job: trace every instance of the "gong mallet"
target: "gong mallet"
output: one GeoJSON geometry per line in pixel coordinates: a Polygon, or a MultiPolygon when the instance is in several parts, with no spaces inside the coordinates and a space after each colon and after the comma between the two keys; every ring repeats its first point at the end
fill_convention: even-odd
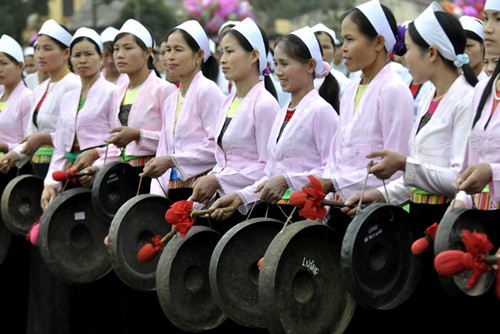
{"type": "MultiPolygon", "coordinates": [[[[215,209],[199,210],[193,210],[187,215],[172,215],[172,212],[168,212],[173,208],[171,207],[167,212],[165,216],[168,223],[172,224],[173,226],[172,230],[164,236],[162,238],[158,235],[152,238],[152,242],[145,244],[139,251],[137,255],[137,260],[140,262],[149,262],[155,258],[160,251],[164,249],[166,241],[170,240],[178,231],[182,238],[194,223],[194,219],[191,217],[199,216],[212,213],[215,209]]],[[[178,206],[185,205],[192,207],[193,204],[185,203],[189,201],[178,201],[171,206],[177,205],[178,206]]],[[[219,209],[225,212],[233,212],[237,209],[233,207],[228,207],[219,209]]],[[[172,209],[175,211],[177,206],[172,209]]],[[[184,209],[183,212],[187,212],[184,209]]]]}

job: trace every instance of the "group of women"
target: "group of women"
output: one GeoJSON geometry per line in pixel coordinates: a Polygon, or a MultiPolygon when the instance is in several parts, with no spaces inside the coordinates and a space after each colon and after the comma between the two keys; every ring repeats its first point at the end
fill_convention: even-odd
{"type": "MultiPolygon", "coordinates": [[[[413,224],[424,233],[425,228],[442,218],[451,207],[472,206],[472,200],[489,203],[483,209],[494,209],[500,200],[495,191],[499,170],[495,149],[500,67],[488,78],[470,66],[467,50],[471,36],[462,21],[433,3],[413,21],[399,27],[391,10],[377,0],[371,0],[346,12],[342,18],[343,57],[349,73],[361,72],[360,78],[347,83],[331,70],[324,46],[335,43],[335,34],[322,25],[302,27],[278,39],[273,50],[273,74],[289,102],[282,108],[268,67],[269,44],[266,33],[250,18],[233,24],[219,36],[222,54],[219,61],[212,55],[209,38],[198,21],[189,20],[173,28],[160,43],[167,74],[163,79],[153,65],[154,38],[144,24],[129,18],[120,29],[108,28],[100,34],[83,26],[73,34],[52,19],[45,22],[39,31],[34,52],[39,70],[49,76],[32,91],[23,84],[24,57],[20,44],[5,34],[0,40],[0,83],[3,89],[0,102],[0,166],[2,187],[19,173],[32,173],[45,180],[40,202],[43,211],[67,187],[51,177],[54,170],[80,171],[76,186],[91,187],[100,169],[113,160],[129,163],[142,179],[141,192],[165,196],[172,202],[188,199],[211,210],[210,226],[223,233],[249,215],[281,217],[286,213],[300,219],[288,204],[291,192],[308,187],[310,174],[319,179],[327,196],[345,203],[343,208],[330,207],[325,223],[342,233],[357,212],[356,205],[361,198],[365,205],[383,201],[398,205],[408,201],[413,224]],[[402,57],[415,85],[427,84],[429,88],[416,105],[416,95],[391,65],[391,55],[402,57]],[[220,74],[236,88],[225,95],[218,84],[220,74]],[[221,209],[226,207],[238,208],[234,213],[221,209]]],[[[60,280],[45,267],[37,248],[23,240],[12,245],[19,257],[0,266],[3,291],[13,300],[13,320],[20,333],[96,333],[104,330],[133,333],[166,328],[177,331],[163,315],[155,295],[131,290],[112,274],[93,285],[75,287],[60,280]],[[20,299],[12,284],[27,292],[20,299]]],[[[370,328],[393,332],[406,331],[400,321],[411,323],[411,330],[426,331],[430,325],[424,320],[436,317],[432,326],[444,330],[482,327],[477,318],[483,315],[485,326],[489,326],[486,315],[499,310],[497,303],[474,304],[456,303],[441,287],[429,260],[417,292],[401,307],[387,312],[358,307],[347,332],[356,333],[370,323],[370,328]]],[[[499,0],[487,0],[482,31],[486,55],[500,55],[499,0]]],[[[258,332],[254,329],[238,328],[238,332],[258,332]]]]}

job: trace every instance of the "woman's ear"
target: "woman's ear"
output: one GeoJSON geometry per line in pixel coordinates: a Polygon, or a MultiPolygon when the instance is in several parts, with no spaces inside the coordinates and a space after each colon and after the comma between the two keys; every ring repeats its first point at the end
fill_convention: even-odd
{"type": "Polygon", "coordinates": [[[380,51],[384,50],[385,46],[385,39],[383,35],[377,35],[375,39],[375,47],[376,51],[380,51]]]}

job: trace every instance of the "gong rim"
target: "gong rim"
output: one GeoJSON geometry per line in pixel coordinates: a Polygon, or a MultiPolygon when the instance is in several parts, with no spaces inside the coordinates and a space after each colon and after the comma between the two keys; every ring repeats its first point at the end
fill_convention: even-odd
{"type": "Polygon", "coordinates": [[[42,178],[38,176],[30,174],[24,174],[16,177],[9,181],[2,193],[1,202],[1,214],[5,225],[14,235],[21,236],[26,236],[31,228],[32,224],[38,221],[43,212],[40,203],[41,195],[44,187],[42,178]]]}
{"type": "MultiPolygon", "coordinates": [[[[487,234],[497,250],[499,241],[495,229],[489,226],[497,224],[500,217],[500,210],[479,210],[460,207],[462,208],[455,208],[444,214],[438,225],[434,242],[434,256],[445,250],[460,250],[465,252],[466,249],[462,241],[462,235],[461,230],[466,229],[475,230],[479,232],[487,234]]],[[[471,275],[472,271],[468,270],[457,275],[451,276],[447,276],[438,274],[439,280],[447,292],[451,295],[458,298],[477,297],[485,294],[492,286],[496,277],[496,269],[483,273],[476,284],[472,289],[467,288],[467,282],[471,275]]]]}
{"type": "Polygon", "coordinates": [[[91,193],[89,188],[80,187],[67,190],[58,195],[47,207],[41,217],[39,229],[39,249],[43,260],[50,271],[63,280],[72,284],[85,284],[98,280],[108,274],[112,270],[107,248],[103,241],[108,232],[109,227],[94,210],[91,201],[91,193]]]}
{"type": "Polygon", "coordinates": [[[127,163],[119,161],[114,161],[107,164],[100,169],[96,176],[92,186],[92,201],[95,211],[99,213],[106,222],[111,223],[115,214],[125,202],[136,195],[139,176],[134,174],[133,170],[133,166],[127,163]]]}
{"type": "Polygon", "coordinates": [[[411,246],[414,240],[410,216],[403,208],[386,203],[375,203],[363,209],[349,224],[344,235],[341,252],[341,266],[350,292],[359,304],[375,309],[384,310],[396,308],[405,302],[416,289],[422,273],[422,259],[411,252],[411,246]],[[397,220],[397,224],[392,223],[397,220]]]}
{"type": "Polygon", "coordinates": [[[181,238],[177,233],[169,242],[161,253],[156,272],[156,291],[162,310],[169,320],[177,327],[188,332],[200,332],[216,328],[226,320],[227,316],[214,301],[209,284],[209,265],[212,252],[221,236],[218,232],[208,227],[193,225],[185,236],[181,238]]]}
{"type": "Polygon", "coordinates": [[[144,291],[152,291],[156,290],[156,270],[159,259],[159,254],[149,262],[141,262],[137,260],[137,253],[146,243],[150,243],[152,238],[157,235],[164,236],[171,230],[171,225],[165,221],[165,213],[170,206],[169,200],[164,197],[152,194],[143,194],[132,198],[123,204],[117,212],[112,221],[110,226],[108,238],[109,241],[108,246],[112,267],[119,278],[127,285],[137,290],[144,291]]]}
{"type": "Polygon", "coordinates": [[[268,327],[267,319],[261,312],[258,295],[259,291],[258,279],[259,275],[258,261],[263,257],[270,243],[283,227],[284,222],[271,218],[258,217],[246,220],[237,224],[230,229],[221,237],[214,250],[210,261],[209,274],[210,285],[215,302],[226,314],[230,318],[237,323],[246,327],[261,328],[268,327]]]}
{"type": "Polygon", "coordinates": [[[335,243],[335,231],[327,225],[317,221],[304,220],[295,222],[287,227],[275,237],[267,249],[262,264],[259,279],[259,297],[262,311],[268,318],[270,331],[274,333],[343,333],[347,327],[354,313],[356,302],[350,295],[343,278],[340,268],[340,246],[335,243]]]}

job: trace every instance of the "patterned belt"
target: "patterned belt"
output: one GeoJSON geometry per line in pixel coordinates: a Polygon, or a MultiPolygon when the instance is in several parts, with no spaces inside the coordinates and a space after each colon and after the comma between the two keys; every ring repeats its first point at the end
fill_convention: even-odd
{"type": "Polygon", "coordinates": [[[410,201],[414,203],[421,204],[428,204],[435,205],[449,203],[454,199],[452,198],[444,195],[424,194],[417,193],[412,191],[411,193],[410,191],[410,201]]]}
{"type": "Polygon", "coordinates": [[[195,180],[207,174],[208,173],[203,173],[203,174],[196,176],[186,180],[185,181],[180,179],[174,180],[169,180],[169,189],[188,188],[192,188],[192,186],[195,180]]]}
{"type": "Polygon", "coordinates": [[[490,196],[490,192],[489,191],[487,192],[482,192],[473,196],[473,204],[476,209],[481,210],[494,210],[498,208],[498,203],[495,202],[491,200],[490,196]]]}
{"type": "Polygon", "coordinates": [[[144,167],[147,162],[151,160],[156,156],[153,155],[151,156],[144,156],[135,158],[128,161],[127,162],[134,167],[144,167]]]}

